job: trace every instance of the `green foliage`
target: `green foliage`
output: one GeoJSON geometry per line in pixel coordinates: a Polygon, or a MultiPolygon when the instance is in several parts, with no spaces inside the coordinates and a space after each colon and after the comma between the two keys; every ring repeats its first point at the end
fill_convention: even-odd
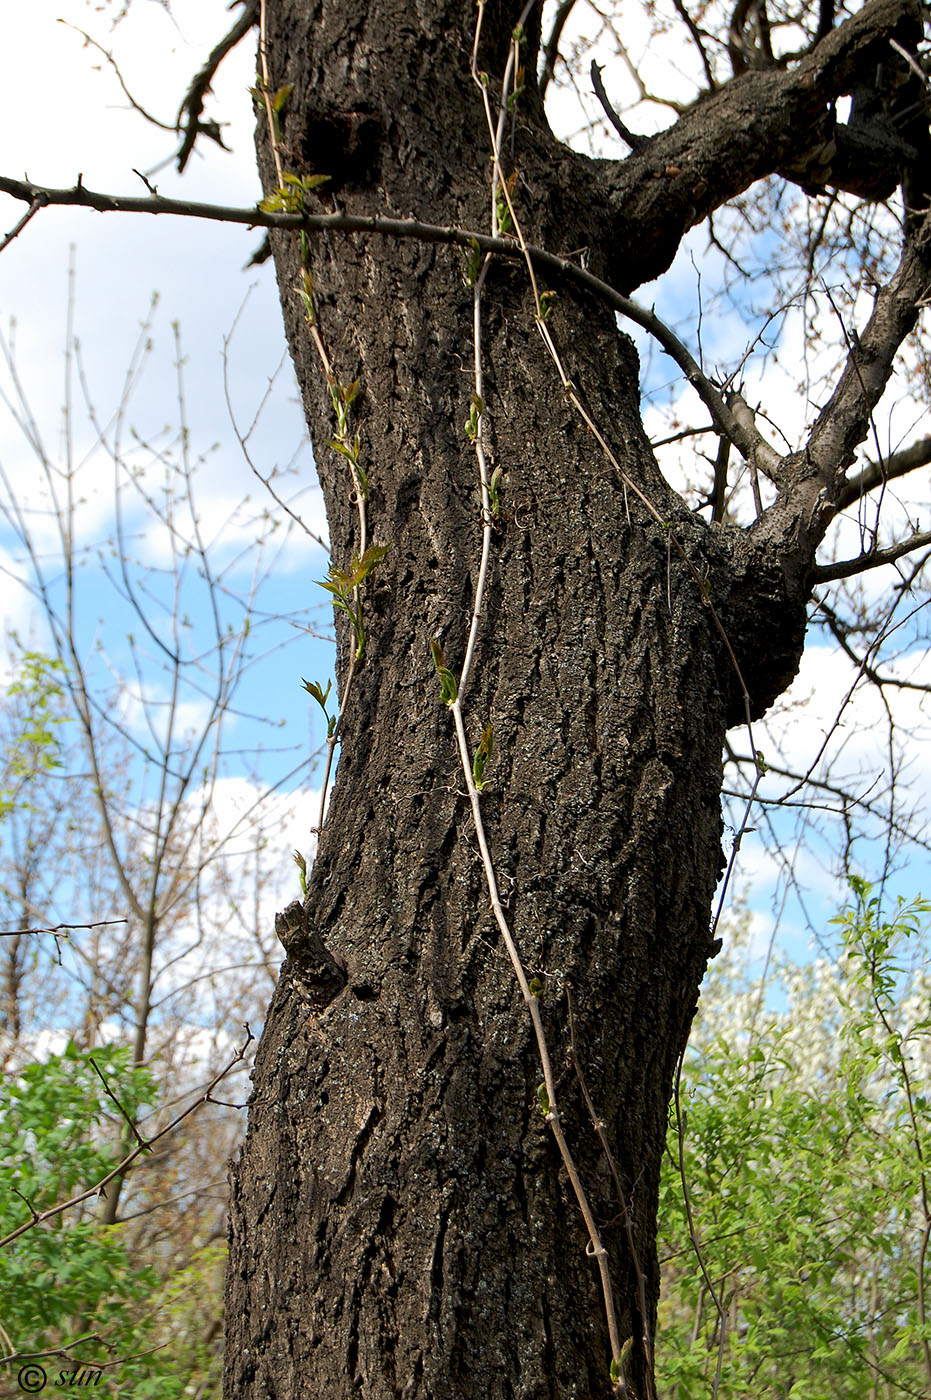
{"type": "MultiPolygon", "coordinates": [[[[354,557],[349,570],[340,569],[335,563],[330,565],[327,580],[317,582],[333,596],[334,606],[344,612],[352,625],[356,645],[355,656],[359,661],[364,653],[365,639],[362,608],[358,592],[361,585],[387,552],[388,546],[371,546],[367,548],[361,558],[354,557]]],[[[305,682],[305,686],[313,694],[312,687],[305,682]]]]}
{"type": "Polygon", "coordinates": [[[496,221],[499,234],[503,235],[512,231],[513,224],[509,202],[519,173],[515,171],[508,177],[505,188],[498,184],[495,191],[496,221]]]}
{"type": "MultiPolygon", "coordinates": [[[[225,1247],[215,1242],[199,1247],[181,1269],[171,1257],[167,1281],[159,1279],[156,1262],[133,1259],[128,1224],[102,1225],[94,1202],[73,1208],[29,1230],[0,1250],[0,1295],[4,1336],[17,1351],[34,1353],[79,1342],[69,1350],[69,1369],[112,1364],[105,1376],[120,1392],[152,1400],[181,1400],[195,1379],[202,1400],[220,1396],[216,1341],[204,1325],[205,1319],[219,1315],[225,1247]]],[[[95,1063],[125,1114],[133,1121],[157,1100],[157,1086],[149,1070],[132,1066],[130,1050],[112,1046],[81,1053],[70,1043],[64,1053],[25,1067],[5,1080],[0,1118],[0,1235],[5,1235],[39,1213],[102,1180],[121,1161],[124,1120],[94,1068],[95,1063]]],[[[56,1357],[45,1365],[51,1381],[65,1363],[56,1357]]]]}
{"type": "Polygon", "coordinates": [[[315,700],[322,710],[327,724],[327,737],[332,739],[338,721],[338,717],[329,713],[327,706],[327,701],[331,688],[332,682],[328,680],[325,691],[318,681],[310,682],[302,677],[302,686],[315,700]]]}
{"type": "MultiPolygon", "coordinates": [[[[287,105],[293,90],[293,85],[289,84],[280,87],[273,94],[269,92],[269,104],[271,119],[274,130],[274,138],[276,143],[280,143],[282,136],[280,121],[281,114],[287,105]]],[[[257,111],[262,111],[265,107],[264,99],[266,90],[262,82],[261,78],[257,78],[256,85],[249,90],[257,111]]]]}
{"type": "Polygon", "coordinates": [[[19,806],[26,805],[22,795],[30,781],[61,766],[59,728],[69,718],[64,712],[63,666],[60,661],[34,651],[22,651],[17,678],[6,688],[6,707],[17,714],[15,731],[5,745],[2,777],[0,781],[0,819],[19,806]]]}
{"type": "Polygon", "coordinates": [[[928,1318],[921,1315],[928,1284],[923,1248],[931,1222],[928,1207],[931,1148],[931,1050],[927,962],[930,904],[901,905],[888,923],[867,884],[854,882],[854,904],[837,921],[843,938],[838,960],[780,969],[787,1008],[779,1013],[761,1009],[761,989],[741,977],[703,995],[701,1013],[683,1071],[680,1097],[686,1182],[707,1279],[692,1248],[678,1165],[679,1141],[674,1119],[670,1128],[659,1215],[663,1285],[657,1342],[658,1390],[668,1400],[717,1395],[721,1399],[859,1400],[863,1395],[923,1395],[931,1390],[928,1318]]]}
{"type": "Polygon", "coordinates": [[[620,1357],[612,1358],[609,1370],[609,1376],[612,1383],[616,1385],[620,1383],[624,1375],[625,1367],[632,1349],[633,1339],[629,1338],[623,1343],[620,1357]]]}
{"type": "Polygon", "coordinates": [[[306,898],[308,891],[308,875],[306,859],[300,851],[295,849],[293,853],[293,859],[298,868],[301,891],[303,897],[306,898]]]}
{"type": "Polygon", "coordinates": [[[473,443],[477,440],[479,432],[479,421],[484,409],[483,401],[479,395],[474,394],[470,402],[470,410],[469,417],[464,424],[464,429],[467,437],[473,443]]]}
{"type": "Polygon", "coordinates": [[[315,322],[315,315],[313,303],[313,276],[311,270],[307,267],[302,265],[300,272],[300,282],[298,291],[305,310],[305,320],[309,326],[313,326],[315,322]]]}
{"type": "Polygon", "coordinates": [[[489,506],[492,517],[497,517],[500,513],[500,490],[502,479],[502,469],[499,467],[495,467],[488,481],[489,506]]]}
{"type": "MultiPolygon", "coordinates": [[[[141,1109],[155,1102],[156,1086],[148,1070],[132,1067],[129,1050],[108,1046],[87,1054],[69,1044],[64,1053],[25,1067],[5,1080],[0,1118],[0,1234],[6,1235],[37,1214],[102,1180],[121,1159],[122,1118],[91,1061],[95,1063],[127,1116],[135,1121],[141,1109]]],[[[122,1226],[104,1228],[86,1203],[30,1229],[0,1250],[0,1296],[3,1300],[2,1327],[19,1351],[35,1352],[97,1334],[101,1341],[87,1342],[76,1355],[88,1366],[114,1355],[128,1358],[119,1379],[129,1379],[130,1357],[152,1347],[150,1294],[158,1282],[151,1267],[131,1260],[122,1226]]],[[[183,1389],[165,1371],[165,1363],[148,1357],[138,1374],[141,1383],[159,1372],[159,1396],[181,1395],[183,1389]]]]}
{"type": "Polygon", "coordinates": [[[257,207],[264,212],[303,213],[306,195],[330,179],[330,175],[318,174],[299,176],[286,172],[283,176],[282,184],[262,199],[257,207]]]}
{"type": "Polygon", "coordinates": [[[472,287],[477,282],[483,259],[483,254],[477,241],[474,237],[469,240],[468,251],[463,250],[465,266],[464,271],[464,279],[467,286],[472,287]]]}
{"type": "MultiPolygon", "coordinates": [[[[177,1373],[189,1382],[180,1394],[197,1396],[197,1400],[221,1400],[222,1393],[220,1320],[227,1251],[225,1241],[212,1241],[199,1249],[184,1269],[171,1274],[163,1286],[159,1299],[160,1333],[177,1373]],[[205,1320],[217,1318],[217,1332],[205,1327],[205,1320]],[[196,1390],[190,1382],[196,1379],[196,1390]]],[[[152,1400],[158,1400],[162,1393],[155,1389],[152,1400]]]]}
{"type": "Polygon", "coordinates": [[[368,478],[361,462],[361,435],[357,431],[350,437],[349,428],[350,411],[360,392],[360,382],[358,378],[347,385],[341,383],[333,376],[327,380],[337,425],[336,437],[328,440],[329,447],[350,461],[354,470],[354,477],[363,500],[368,497],[368,478]]]}
{"type": "Polygon", "coordinates": [[[360,393],[360,382],[358,378],[345,386],[332,377],[329,381],[329,389],[332,403],[336,417],[338,437],[344,438],[348,430],[349,412],[360,393]]]}

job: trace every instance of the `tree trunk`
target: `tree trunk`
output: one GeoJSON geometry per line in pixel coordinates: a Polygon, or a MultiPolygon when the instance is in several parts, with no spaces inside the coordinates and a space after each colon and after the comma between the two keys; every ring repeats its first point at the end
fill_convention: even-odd
{"type": "MultiPolygon", "coordinates": [[[[473,298],[460,248],[367,236],[313,235],[310,257],[317,324],[337,380],[361,384],[352,412],[367,478],[370,540],[389,549],[364,586],[366,646],[343,715],[338,773],[303,913],[304,940],[292,938],[258,1054],[247,1144],[234,1174],[226,1381],[227,1400],[303,1397],[597,1397],[612,1394],[604,1305],[584,1226],[536,1096],[542,1075],[530,1021],[491,912],[449,713],[442,703],[429,642],[438,638],[452,671],[462,665],[480,557],[482,514],[475,455],[464,428],[473,392],[473,298]]],[[[722,737],[745,713],[741,677],[757,714],[786,686],[798,663],[805,626],[807,535],[785,516],[747,531],[702,522],[662,480],[640,421],[637,355],[606,305],[564,281],[547,322],[575,387],[627,477],[620,476],[569,401],[538,330],[524,266],[495,259],[482,295],[485,441],[503,476],[476,662],[463,707],[472,751],[490,721],[496,742],[480,804],[504,902],[529,977],[535,976],[560,1090],[563,1126],[608,1246],[631,1395],[651,1394],[643,1332],[652,1335],[659,1281],[655,1245],[657,1189],[671,1084],[712,947],[709,910],[722,867],[720,802],[722,737]],[[567,1060],[570,988],[581,1066],[618,1158],[634,1244],[567,1060]],[[644,1282],[648,1317],[640,1317],[638,1271],[644,1282]]],[[[469,77],[475,7],[456,1],[268,0],[270,89],[294,85],[281,113],[281,156],[291,173],[324,172],[323,207],[488,229],[491,165],[480,90],[469,77]]],[[[564,255],[588,248],[589,267],[629,288],[667,263],[696,210],[672,195],[661,253],[649,150],[620,165],[570,154],[548,132],[532,77],[537,36],[529,21],[525,81],[507,151],[526,237],[564,255]],[[619,221],[625,179],[641,199],[643,240],[619,221]]],[[[336,435],[330,396],[303,312],[297,237],[273,234],[283,308],[328,509],[334,561],[345,569],[360,544],[346,461],[326,444],[336,435]]],[[[487,4],[479,60],[496,95],[519,5],[487,4]]],[[[727,166],[723,199],[759,174],[759,143],[727,166]]],[[[769,168],[789,161],[797,116],[787,98],[769,168]]],[[[263,117],[258,144],[266,189],[277,184],[263,117]]],[[[337,676],[344,686],[353,638],[340,628],[337,676]]],[[[769,73],[735,79],[739,100],[769,73]]]]}

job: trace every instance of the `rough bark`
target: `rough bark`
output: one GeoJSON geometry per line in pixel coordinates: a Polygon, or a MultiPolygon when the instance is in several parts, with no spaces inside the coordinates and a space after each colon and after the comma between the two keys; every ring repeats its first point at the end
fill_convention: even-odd
{"type": "MultiPolygon", "coordinates": [[[[525,1009],[491,916],[447,712],[440,701],[428,643],[439,637],[451,666],[461,662],[478,564],[481,520],[474,454],[463,431],[472,391],[472,299],[456,249],[326,235],[314,240],[312,260],[318,321],[339,379],[361,381],[359,408],[372,539],[390,548],[366,588],[367,646],[344,716],[338,776],[303,912],[288,910],[286,960],[257,1058],[248,1140],[234,1176],[227,1324],[227,1400],[362,1396],[598,1397],[611,1393],[604,1311],[583,1228],[534,1093],[541,1075],[525,1009]]],[[[494,265],[486,287],[484,353],[490,448],[505,473],[488,596],[467,708],[471,743],[491,720],[496,746],[482,805],[504,896],[528,972],[540,978],[545,1022],[559,1070],[565,1125],[609,1246],[623,1337],[641,1336],[635,1268],[645,1275],[651,1331],[658,1289],[654,1219],[668,1095],[710,954],[710,900],[721,870],[721,750],[726,727],[743,719],[744,699],[716,613],[758,714],[790,681],[802,650],[809,569],[824,520],[812,505],[832,464],[796,464],[788,504],[748,532],[706,524],[689,513],[661,477],[640,423],[637,356],[609,310],[563,286],[550,320],[577,387],[628,477],[657,507],[658,522],[617,474],[569,404],[540,338],[522,268],[494,265]],[[573,990],[583,1070],[615,1145],[633,1221],[637,1263],[631,1258],[618,1203],[565,1062],[568,986],[573,990]]],[[[474,7],[438,0],[347,5],[344,0],[276,0],[268,5],[272,87],[293,84],[281,131],[288,169],[328,173],[327,206],[478,227],[488,224],[489,152],[479,92],[468,77],[474,7]]],[[[815,73],[746,73],[625,164],[589,162],[562,149],[547,131],[531,76],[518,108],[512,162],[528,238],[561,253],[589,246],[593,266],[629,289],[665,266],[689,223],[751,181],[804,155],[798,127],[849,85],[862,56],[912,18],[909,5],[873,0],[873,29],[830,35],[815,73]],[[751,112],[759,126],[713,164],[751,112]],[[669,154],[691,143],[696,171],[669,154]]],[[[325,445],[334,433],[329,400],[297,293],[297,245],[293,235],[273,234],[282,301],[329,514],[334,560],[345,565],[358,543],[345,462],[325,445]]],[[[481,67],[499,74],[519,7],[504,1],[488,8],[481,67]]],[[[648,1394],[643,1353],[635,1344],[628,1363],[632,1394],[648,1394]]],[[[275,183],[262,123],[259,156],[267,186],[275,183]]],[[[346,680],[349,639],[340,633],[338,675],[346,680]]]]}

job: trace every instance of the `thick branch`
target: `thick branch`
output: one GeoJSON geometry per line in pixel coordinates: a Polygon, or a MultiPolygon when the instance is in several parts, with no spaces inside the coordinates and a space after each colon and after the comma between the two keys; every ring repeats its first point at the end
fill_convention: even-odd
{"type": "Polygon", "coordinates": [[[590,75],[596,95],[610,123],[621,138],[633,150],[641,150],[649,138],[634,133],[629,130],[612,107],[604,87],[601,77],[601,69],[593,59],[590,68],[590,75]]]}
{"type": "Polygon", "coordinates": [[[878,61],[889,56],[891,39],[914,44],[921,32],[921,12],[916,0],[867,0],[865,7],[826,37],[794,69],[745,72],[697,103],[670,128],[623,162],[605,163],[604,207],[595,214],[600,234],[602,217],[606,230],[599,243],[606,251],[605,277],[627,291],[657,276],[670,265],[685,232],[762,178],[812,160],[817,150],[831,146],[834,132],[833,102],[875,71],[878,61]]]}
{"type": "Polygon", "coordinates": [[[878,462],[870,462],[854,477],[848,480],[838,493],[836,498],[839,511],[862,498],[868,492],[884,485],[888,482],[906,475],[919,468],[931,463],[931,435],[918,441],[909,447],[882,459],[878,462]]]}
{"type": "Polygon", "coordinates": [[[544,60],[539,79],[539,88],[541,99],[545,96],[546,90],[554,75],[556,62],[559,57],[559,46],[563,29],[577,0],[561,0],[554,17],[550,33],[544,48],[544,60]]]}
{"type": "MultiPolygon", "coordinates": [[[[870,320],[859,335],[854,328],[845,332],[850,350],[835,390],[815,421],[804,449],[782,460],[780,496],[753,528],[780,550],[787,578],[807,589],[814,578],[843,577],[844,573],[818,573],[814,562],[816,550],[837,510],[856,498],[844,476],[869,430],[871,417],[887,385],[902,343],[913,328],[931,286],[931,214],[927,214],[920,228],[909,238],[895,275],[876,295],[870,320]]],[[[874,566],[866,561],[877,557],[874,553],[850,564],[849,574],[874,566]]],[[[921,546],[920,537],[900,554],[921,546]]],[[[895,554],[878,562],[891,562],[895,554]]]]}
{"type": "Polygon", "coordinates": [[[835,509],[845,494],[845,484],[838,474],[847,469],[854,459],[857,448],[868,434],[870,418],[886,387],[899,349],[916,323],[920,308],[931,292],[931,214],[907,245],[893,278],[876,294],[872,314],[862,333],[850,332],[850,350],[837,387],[815,422],[804,454],[809,468],[813,468],[823,486],[829,488],[835,509]]]}

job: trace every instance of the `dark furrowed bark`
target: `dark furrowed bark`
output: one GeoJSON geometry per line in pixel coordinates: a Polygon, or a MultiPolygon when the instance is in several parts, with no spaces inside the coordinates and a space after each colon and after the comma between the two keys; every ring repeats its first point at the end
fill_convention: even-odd
{"type": "MultiPolygon", "coordinates": [[[[607,1396],[610,1343],[583,1226],[536,1098],[541,1073],[526,1011],[492,917],[447,710],[441,702],[429,642],[438,637],[453,671],[463,662],[483,526],[474,453],[463,430],[472,394],[472,298],[459,253],[446,248],[320,239],[313,251],[317,319],[338,379],[362,384],[356,410],[368,478],[370,539],[390,548],[365,587],[367,649],[347,702],[338,774],[306,904],[306,919],[346,967],[347,984],[321,1012],[302,986],[299,958],[286,962],[258,1056],[248,1139],[234,1179],[226,1383],[229,1400],[304,1396],[607,1396]]],[[[537,977],[566,1129],[611,1253],[622,1338],[641,1336],[636,1281],[618,1203],[567,1065],[567,986],[573,989],[582,1067],[613,1140],[629,1201],[652,1327],[656,1298],[655,1209],[669,1089],[711,948],[710,903],[721,868],[719,796],[723,731],[742,712],[732,666],[683,550],[731,620],[750,682],[766,693],[776,684],[750,646],[755,571],[744,539],[693,520],[660,477],[639,420],[636,354],[606,311],[562,292],[548,323],[567,355],[572,381],[620,462],[625,483],[575,412],[543,347],[523,270],[493,266],[483,296],[488,449],[504,473],[476,665],[464,704],[471,747],[490,721],[496,743],[481,804],[504,901],[529,975],[537,977]]],[[[373,199],[426,218],[480,218],[489,201],[487,140],[459,8],[271,4],[272,85],[293,83],[282,147],[306,169],[309,134],[334,133],[327,170],[346,209],[371,209],[373,199]]],[[[345,462],[325,444],[334,434],[328,395],[298,299],[297,240],[274,235],[282,300],[330,517],[334,560],[344,567],[359,543],[345,462]]],[[[532,190],[548,179],[552,200],[528,197],[528,236],[581,247],[587,228],[569,218],[584,202],[534,160],[542,142],[531,107],[524,153],[532,190]]],[[[774,621],[765,649],[790,676],[804,628],[803,600],[785,598],[776,566],[760,586],[774,621]]],[[[635,1394],[647,1394],[643,1354],[635,1342],[628,1366],[635,1394]]],[[[339,671],[345,681],[350,638],[341,632],[339,671]]],[[[493,55],[509,27],[500,20],[489,35],[493,55]]]]}

